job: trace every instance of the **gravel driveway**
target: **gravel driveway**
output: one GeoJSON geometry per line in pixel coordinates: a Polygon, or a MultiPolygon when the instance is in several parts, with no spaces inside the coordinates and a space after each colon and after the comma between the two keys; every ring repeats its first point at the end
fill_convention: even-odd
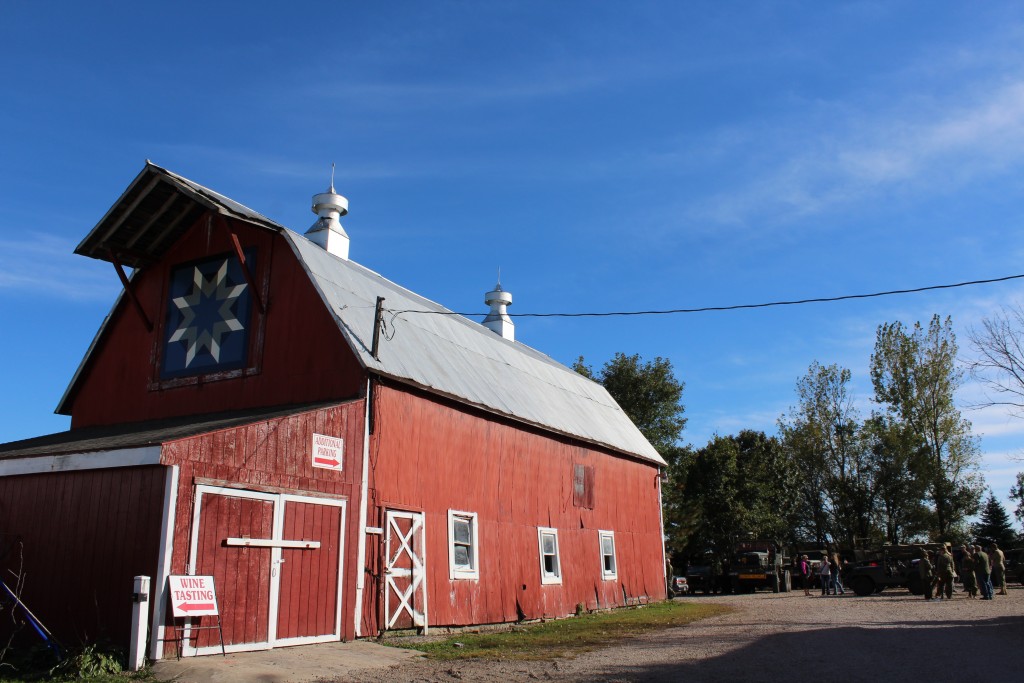
{"type": "Polygon", "coordinates": [[[832,683],[926,680],[930,683],[971,680],[1018,681],[1024,670],[1024,588],[1017,586],[993,601],[971,600],[958,593],[952,601],[926,601],[900,589],[862,598],[851,595],[828,597],[796,593],[682,598],[693,602],[712,601],[736,608],[733,613],[641,637],[617,646],[554,662],[441,662],[417,660],[386,670],[369,671],[343,680],[391,683],[471,681],[490,683],[543,680],[574,681],[739,682],[828,680],[832,683]]]}

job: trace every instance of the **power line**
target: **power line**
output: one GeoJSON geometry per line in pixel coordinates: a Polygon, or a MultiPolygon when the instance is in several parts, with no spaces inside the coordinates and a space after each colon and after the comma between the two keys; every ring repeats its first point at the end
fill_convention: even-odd
{"type": "MultiPolygon", "coordinates": [[[[1020,274],[996,278],[976,280],[949,284],[944,284],[863,294],[854,294],[831,297],[820,297],[792,300],[722,306],[711,306],[662,310],[560,313],[507,313],[511,317],[607,317],[682,314],[728,311],[821,303],[829,303],[850,300],[863,299],[947,289],[1002,282],[1024,278],[1024,274],[1020,274]]],[[[396,316],[405,313],[420,313],[444,315],[477,316],[483,313],[477,311],[470,313],[461,313],[446,311],[418,310],[392,311],[396,316]]]]}

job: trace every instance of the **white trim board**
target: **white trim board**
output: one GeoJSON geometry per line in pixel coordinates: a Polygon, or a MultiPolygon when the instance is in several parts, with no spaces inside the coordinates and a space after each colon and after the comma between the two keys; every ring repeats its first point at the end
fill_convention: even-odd
{"type": "Polygon", "coordinates": [[[0,476],[13,476],[31,474],[139,466],[160,464],[162,446],[147,446],[125,449],[21,458],[0,459],[0,476]]]}

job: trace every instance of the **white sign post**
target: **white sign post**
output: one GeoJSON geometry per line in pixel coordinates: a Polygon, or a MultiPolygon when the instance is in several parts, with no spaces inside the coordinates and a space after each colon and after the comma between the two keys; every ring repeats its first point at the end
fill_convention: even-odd
{"type": "Polygon", "coordinates": [[[142,669],[145,664],[145,648],[148,631],[148,624],[147,620],[150,590],[150,577],[142,575],[133,577],[133,601],[132,624],[129,659],[129,670],[136,671],[142,669]]]}
{"type": "Polygon", "coordinates": [[[339,471],[343,471],[344,439],[315,433],[313,437],[311,455],[313,467],[339,471]]]}

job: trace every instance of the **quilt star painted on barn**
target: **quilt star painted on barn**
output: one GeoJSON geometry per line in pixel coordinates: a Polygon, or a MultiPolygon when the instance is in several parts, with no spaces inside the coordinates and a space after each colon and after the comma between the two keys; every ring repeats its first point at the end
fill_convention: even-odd
{"type": "Polygon", "coordinates": [[[165,348],[162,376],[169,377],[237,368],[244,364],[247,348],[247,321],[250,308],[248,286],[243,280],[237,258],[222,257],[176,269],[171,275],[170,300],[167,329],[171,330],[165,348]]]}

